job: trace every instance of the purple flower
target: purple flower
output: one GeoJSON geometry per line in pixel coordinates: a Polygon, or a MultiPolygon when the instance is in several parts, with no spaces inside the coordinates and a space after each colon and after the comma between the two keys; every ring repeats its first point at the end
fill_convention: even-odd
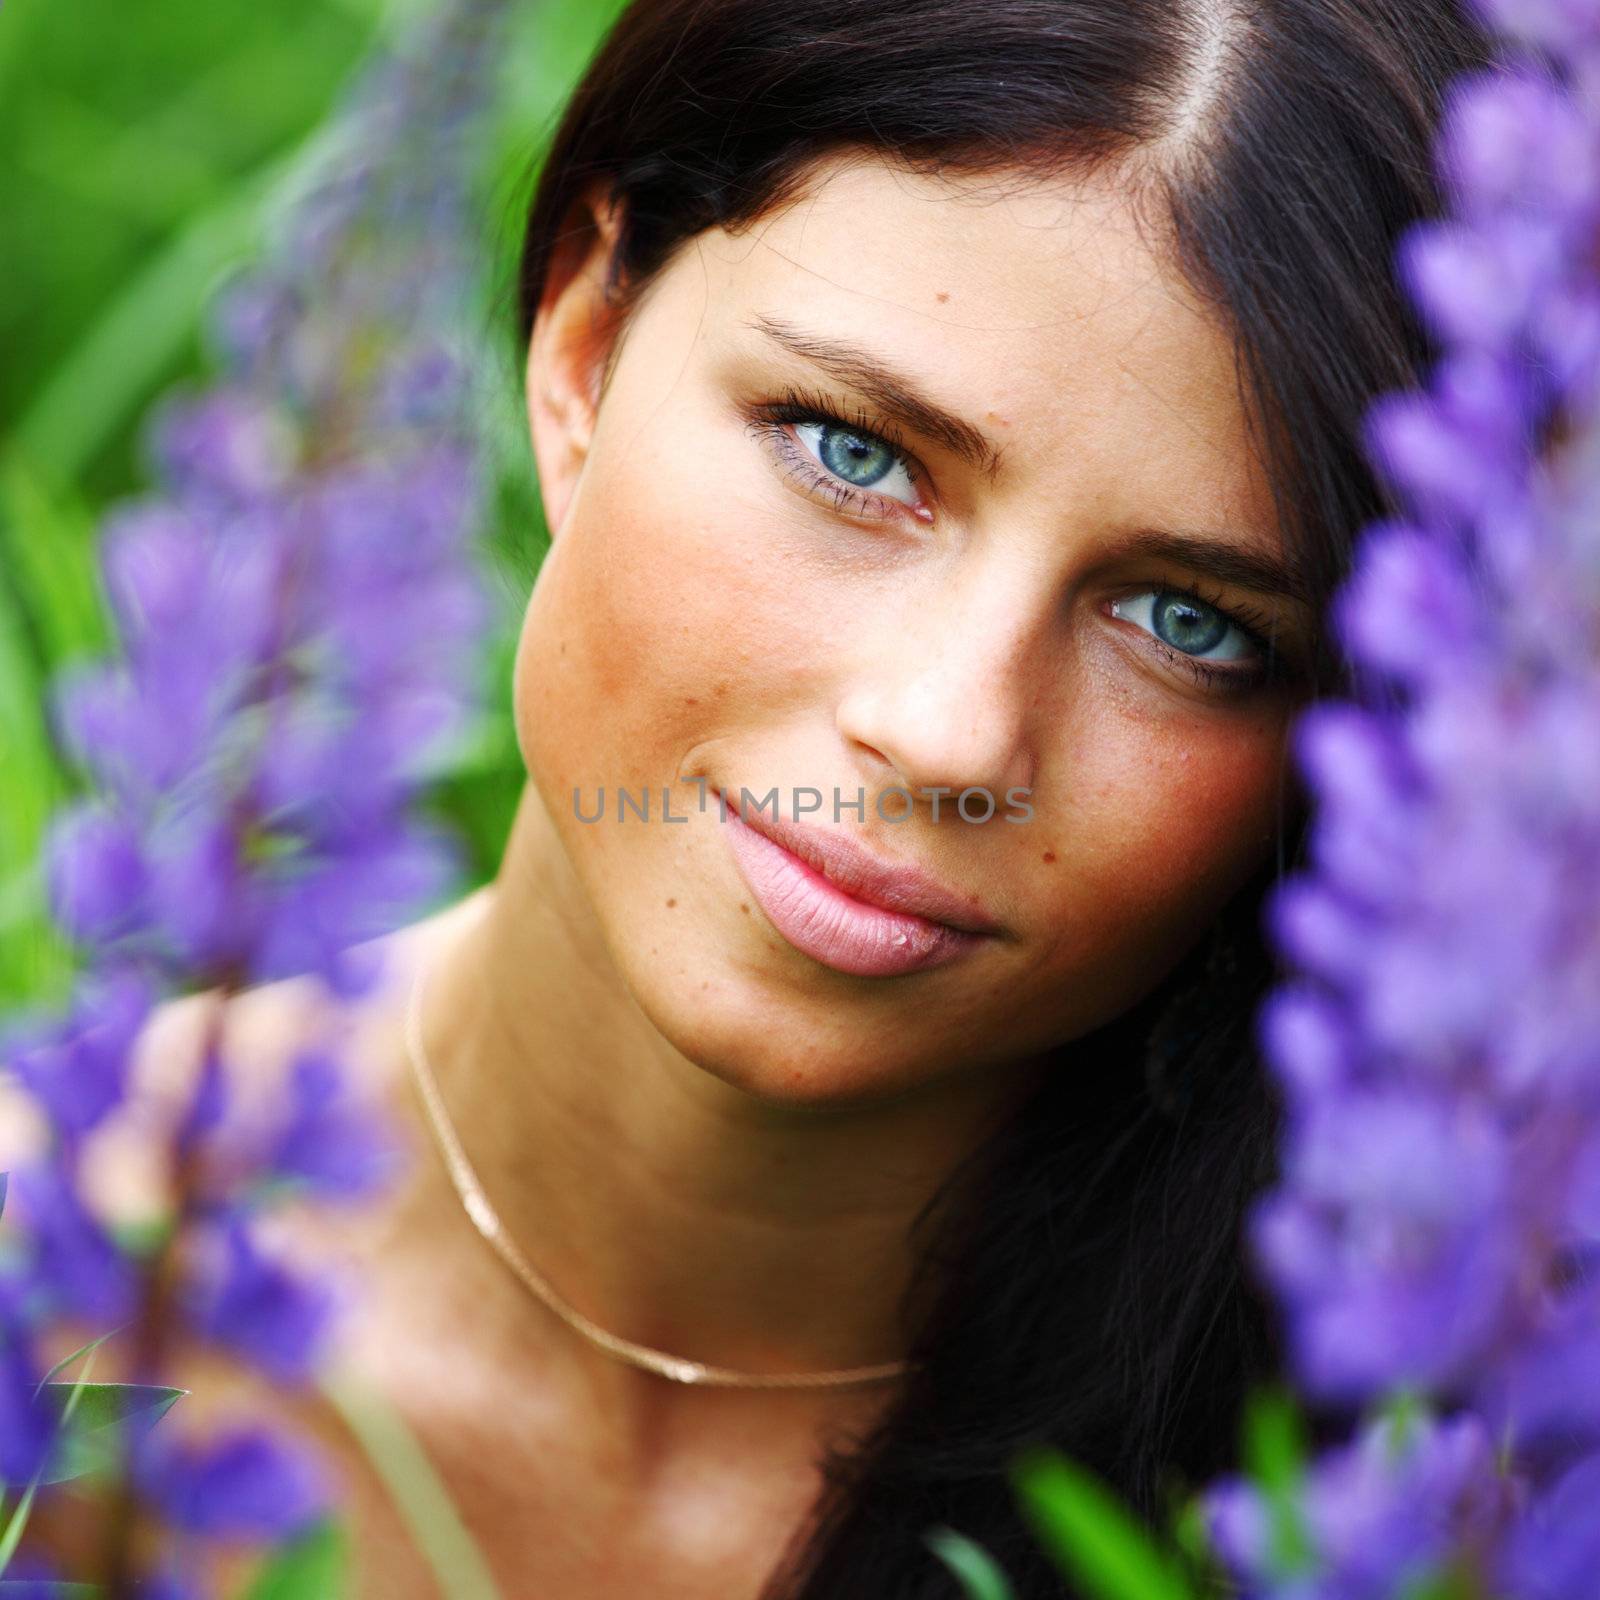
{"type": "Polygon", "coordinates": [[[1442,352],[1424,387],[1382,399],[1368,419],[1368,454],[1401,500],[1396,516],[1368,531],[1329,618],[1371,700],[1315,706],[1296,727],[1295,753],[1315,801],[1306,871],[1280,887],[1268,906],[1269,932],[1294,971],[1262,1010],[1258,1037],[1286,1104],[1281,1178],[1250,1219],[1252,1255],[1281,1303],[1294,1377],[1315,1396],[1359,1414],[1402,1385],[1451,1415],[1400,1468],[1381,1466],[1367,1435],[1313,1464],[1298,1503],[1317,1557],[1299,1576],[1269,1569],[1270,1509],[1259,1486],[1229,1483],[1212,1499],[1212,1528],[1226,1560],[1260,1593],[1303,1600],[1395,1595],[1432,1565],[1463,1570],[1468,1589],[1519,1600],[1563,1600],[1592,1592],[1600,1551],[1593,1503],[1600,1475],[1600,948],[1600,571],[1593,538],[1600,512],[1600,42],[1598,0],[1479,0],[1489,22],[1547,54],[1507,52],[1512,65],[1462,79],[1449,97],[1436,151],[1452,214],[1414,229],[1399,251],[1399,275],[1442,352]]]}
{"type": "MultiPolygon", "coordinates": [[[[209,389],[169,398],[147,430],[152,491],[108,517],[100,546],[117,656],[63,675],[53,697],[60,740],[90,782],[91,798],[56,821],[45,858],[53,906],[83,959],[84,980],[65,1017],[30,1017],[7,1033],[0,1053],[45,1117],[48,1148],[17,1180],[0,1314],[0,1469],[22,1472],[40,1457],[27,1391],[36,1339],[64,1317],[108,1333],[133,1320],[157,1350],[210,1339],[284,1383],[303,1381],[323,1354],[339,1296],[262,1248],[262,1213],[290,1194],[335,1201],[368,1194],[393,1172],[397,1147],[344,1086],[334,1027],[306,1041],[282,1102],[268,1111],[229,1090],[227,1009],[238,990],[290,975],[320,984],[335,1004],[363,993],[378,977],[372,942],[448,890],[460,864],[448,839],[410,814],[418,791],[471,723],[486,602],[469,550],[486,483],[470,390],[479,361],[466,308],[474,288],[476,142],[463,137],[496,69],[504,0],[444,0],[355,87],[327,163],[312,173],[268,258],[230,285],[213,318],[221,369],[209,389]],[[148,1253],[122,1247],[87,1202],[93,1134],[126,1100],[131,1049],[159,996],[198,990],[208,993],[198,1072],[169,1129],[168,1214],[148,1253]]],[[[250,1428],[191,1444],[158,1429],[135,1443],[138,1487],[172,1532],[204,1538],[281,1539],[323,1511],[327,1487],[303,1455],[250,1428]]],[[[189,1592],[169,1563],[159,1562],[167,1593],[189,1592]]]]}
{"type": "Polygon", "coordinates": [[[1545,47],[1556,52],[1579,52],[1585,47],[1592,47],[1600,36],[1600,23],[1592,0],[1475,0],[1477,7],[1492,27],[1512,37],[1545,47]]]}
{"type": "Polygon", "coordinates": [[[49,1415],[38,1401],[38,1388],[44,1372],[24,1328],[16,1325],[0,1332],[0,1486],[25,1487],[47,1461],[55,1429],[49,1415]]]}
{"type": "Polygon", "coordinates": [[[1531,74],[1496,72],[1467,76],[1455,84],[1450,94],[1438,146],[1440,170],[1465,215],[1482,214],[1491,219],[1519,212],[1550,219],[1593,217],[1600,194],[1600,166],[1590,124],[1559,85],[1531,74]]]}
{"type": "Polygon", "coordinates": [[[198,764],[202,744],[210,730],[211,683],[203,674],[169,674],[162,684],[159,717],[140,716],[141,688],[126,665],[97,670],[77,664],[64,669],[53,686],[54,712],[63,748],[119,802],[136,815],[198,764]]]}
{"type": "Polygon", "coordinates": [[[1285,1152],[1285,1183],[1253,1216],[1251,1236],[1258,1257],[1286,1297],[1299,1372],[1310,1388],[1327,1397],[1358,1399],[1391,1386],[1448,1384],[1501,1329],[1520,1269],[1517,1234],[1507,1205],[1510,1153],[1496,1121],[1470,1106],[1415,1093],[1339,1090],[1313,1102],[1290,1129],[1285,1152]]]}
{"type": "Polygon", "coordinates": [[[245,1219],[234,1213],[212,1224],[200,1244],[200,1262],[191,1279],[185,1307],[194,1332],[241,1355],[281,1383],[302,1382],[314,1370],[323,1351],[335,1302],[329,1285],[293,1271],[263,1251],[252,1236],[245,1219]]]}
{"type": "Polygon", "coordinates": [[[105,1326],[120,1324],[132,1315],[135,1304],[135,1275],[130,1261],[100,1221],[92,1215],[80,1197],[70,1173],[56,1160],[45,1158],[19,1170],[12,1177],[16,1208],[26,1218],[30,1280],[66,1313],[105,1326]]]}
{"type": "Polygon", "coordinates": [[[1596,1572],[1600,1570],[1600,1517],[1595,1514],[1600,1491],[1600,1455],[1592,1455],[1574,1465],[1525,1509],[1499,1557],[1495,1578],[1500,1591],[1519,1600],[1591,1600],[1596,1572]]]}
{"type": "MultiPolygon", "coordinates": [[[[3,1593],[4,1600],[60,1600],[63,1593],[74,1593],[71,1589],[63,1590],[63,1581],[55,1565],[35,1553],[19,1551],[5,1569],[3,1593]]],[[[138,1591],[139,1600],[147,1600],[155,1593],[141,1586],[138,1591]]]]}
{"type": "Polygon", "coordinates": [[[402,1152],[393,1135],[379,1123],[371,1109],[356,1102],[337,1063],[323,1052],[300,1054],[293,1065],[287,1114],[270,1139],[261,1163],[264,1170],[307,1186],[314,1195],[326,1199],[360,1199],[387,1183],[398,1168],[402,1152]]]}
{"type": "Polygon", "coordinates": [[[141,1491],[173,1527],[184,1533],[212,1538],[280,1541],[303,1531],[327,1510],[331,1494],[324,1474],[303,1450],[291,1448],[268,1433],[236,1425],[202,1442],[191,1442],[157,1429],[134,1438],[134,1474],[141,1491]]]}
{"type": "Polygon", "coordinates": [[[1554,225],[1515,217],[1497,217],[1478,228],[1451,222],[1422,224],[1405,239],[1400,266],[1416,303],[1429,317],[1437,333],[1460,346],[1493,348],[1518,331],[1540,300],[1558,286],[1563,265],[1562,238],[1554,225]]]}
{"type": "MultiPolygon", "coordinates": [[[[1424,531],[1407,523],[1376,524],[1364,535],[1361,563],[1332,609],[1331,621],[1344,645],[1353,654],[1410,687],[1433,681],[1443,661],[1457,663],[1480,656],[1489,642],[1489,620],[1485,614],[1486,594],[1467,569],[1424,531]]],[[[1393,731],[1385,728],[1383,736],[1394,745],[1393,731]]]]}
{"type": "Polygon", "coordinates": [[[1392,1600],[1407,1585],[1436,1570],[1464,1543],[1484,1538],[1504,1515],[1507,1494],[1495,1475],[1492,1448],[1483,1427],[1471,1416],[1443,1423],[1423,1417],[1411,1419],[1403,1430],[1393,1419],[1382,1419],[1365,1428],[1353,1442],[1327,1454],[1314,1465],[1293,1504],[1306,1546],[1299,1566],[1287,1569],[1276,1544],[1274,1509],[1261,1491],[1240,1479],[1225,1480],[1208,1492],[1202,1502],[1213,1547],[1248,1586],[1248,1593],[1283,1600],[1392,1600]]]}
{"type": "Polygon", "coordinates": [[[123,927],[137,924],[144,894],[145,869],[139,838],[128,820],[92,802],[59,814],[52,824],[45,846],[45,868],[52,909],[62,928],[74,939],[90,944],[114,938],[123,927]]]}
{"type": "Polygon", "coordinates": [[[1289,1101],[1291,1115],[1302,1114],[1353,1080],[1359,1040],[1344,1010],[1319,986],[1304,981],[1287,982],[1268,995],[1257,1017],[1257,1037],[1264,1055],[1277,1065],[1279,1085],[1289,1101]]]}
{"type": "Polygon", "coordinates": [[[113,967],[84,984],[70,1013],[64,1018],[17,1023],[0,1047],[0,1057],[41,1106],[64,1141],[72,1145],[102,1121],[123,1099],[134,1043],[153,1006],[151,986],[133,968],[113,967]]]}
{"type": "Polygon", "coordinates": [[[183,483],[191,493],[208,493],[221,502],[246,503],[287,486],[298,466],[301,441],[276,408],[246,386],[238,385],[184,398],[168,397],[151,424],[150,451],[162,478],[183,483]]]}

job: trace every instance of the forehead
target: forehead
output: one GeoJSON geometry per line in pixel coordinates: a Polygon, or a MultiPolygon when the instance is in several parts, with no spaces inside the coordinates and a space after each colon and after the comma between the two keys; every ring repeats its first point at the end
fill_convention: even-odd
{"type": "Polygon", "coordinates": [[[1232,338],[1220,319],[1194,292],[1165,253],[1161,228],[1132,204],[1129,180],[1110,168],[1078,178],[913,173],[878,158],[851,153],[820,162],[797,197],[734,233],[711,229],[671,268],[691,278],[698,338],[725,349],[761,347],[750,321],[765,316],[865,348],[925,380],[946,404],[1001,440],[1009,473],[1060,469],[1064,445],[1079,461],[1160,485],[1186,481],[1192,494],[1227,501],[1230,515],[1255,521],[1267,515],[1267,491],[1238,379],[1232,338]]]}

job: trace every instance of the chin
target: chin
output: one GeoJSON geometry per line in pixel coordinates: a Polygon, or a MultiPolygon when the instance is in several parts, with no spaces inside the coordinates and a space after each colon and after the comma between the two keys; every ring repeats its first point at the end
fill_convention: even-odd
{"type": "Polygon", "coordinates": [[[754,1100],[776,1109],[819,1112],[859,1108],[895,1099],[940,1074],[937,1065],[905,1058],[903,1038],[897,1052],[887,1040],[753,991],[730,976],[683,988],[664,982],[656,972],[647,985],[633,989],[639,1005],[664,1038],[699,1069],[754,1100]]]}

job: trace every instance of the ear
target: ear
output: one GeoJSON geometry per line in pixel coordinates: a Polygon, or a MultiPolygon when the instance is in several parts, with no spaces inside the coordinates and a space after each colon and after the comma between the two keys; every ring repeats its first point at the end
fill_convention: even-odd
{"type": "Polygon", "coordinates": [[[623,309],[606,290],[608,270],[620,229],[620,206],[608,200],[603,182],[589,189],[570,212],[552,256],[530,340],[525,381],[531,439],[548,525],[553,538],[559,533],[588,453],[609,364],[624,318],[623,309]]]}

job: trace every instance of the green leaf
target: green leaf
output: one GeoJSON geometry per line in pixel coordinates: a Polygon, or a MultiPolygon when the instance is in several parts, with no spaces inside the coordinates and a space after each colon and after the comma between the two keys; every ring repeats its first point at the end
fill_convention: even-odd
{"type": "Polygon", "coordinates": [[[268,1559],[243,1595],[243,1600],[336,1600],[345,1593],[346,1571],[346,1539],[340,1524],[330,1519],[317,1524],[305,1534],[278,1549],[268,1559]]]}
{"type": "Polygon", "coordinates": [[[1180,1570],[1123,1502],[1093,1474],[1050,1447],[1036,1446],[1020,1454],[1010,1473],[1023,1507],[1052,1560],[1094,1600],[1193,1600],[1192,1591],[1180,1570]]]}
{"type": "Polygon", "coordinates": [[[152,1427],[187,1390],[161,1386],[109,1383],[45,1383],[40,1398],[56,1408],[67,1425],[58,1448],[39,1480],[43,1484],[58,1483],[113,1469],[119,1460],[124,1428],[139,1433],[152,1427]],[[70,1403],[74,1391],[78,1391],[75,1409],[70,1403]]]}
{"type": "MultiPolygon", "coordinates": [[[[0,1574],[4,1573],[15,1554],[28,1521],[48,1463],[48,1457],[30,1480],[8,1518],[4,1530],[0,1534],[0,1574]]],[[[60,1404],[61,1422],[69,1422],[80,1404],[93,1364],[93,1352],[91,1348],[82,1373],[67,1389],[66,1397],[60,1404]]],[[[41,1383],[36,1394],[42,1396],[47,1384],[41,1383]]],[[[50,1404],[57,1398],[52,1396],[50,1404]]]]}
{"type": "Polygon", "coordinates": [[[937,1527],[924,1534],[924,1541],[960,1581],[969,1600],[1013,1600],[1013,1591],[1008,1579],[996,1561],[980,1544],[948,1527],[937,1527]]]}
{"type": "Polygon", "coordinates": [[[1276,1577],[1285,1581],[1306,1570],[1314,1563],[1314,1546],[1299,1506],[1308,1452],[1303,1416],[1290,1392],[1279,1385],[1258,1389],[1247,1402],[1244,1424],[1244,1453],[1247,1473],[1266,1501],[1271,1527],[1270,1561],[1276,1577]]]}
{"type": "MultiPolygon", "coordinates": [[[[34,1512],[34,1500],[38,1495],[38,1488],[45,1480],[45,1470],[49,1463],[47,1458],[29,1481],[6,1521],[5,1530],[0,1535],[0,1573],[6,1572],[27,1528],[27,1520],[34,1512]]],[[[62,1422],[70,1422],[83,1399],[83,1390],[87,1389],[94,1366],[94,1346],[90,1346],[83,1370],[70,1384],[62,1384],[66,1397],[50,1396],[45,1405],[59,1405],[62,1422]]],[[[48,1380],[35,1389],[35,1397],[42,1398],[48,1388],[48,1380]]],[[[70,1355],[66,1360],[77,1360],[77,1355],[70,1355]]]]}

